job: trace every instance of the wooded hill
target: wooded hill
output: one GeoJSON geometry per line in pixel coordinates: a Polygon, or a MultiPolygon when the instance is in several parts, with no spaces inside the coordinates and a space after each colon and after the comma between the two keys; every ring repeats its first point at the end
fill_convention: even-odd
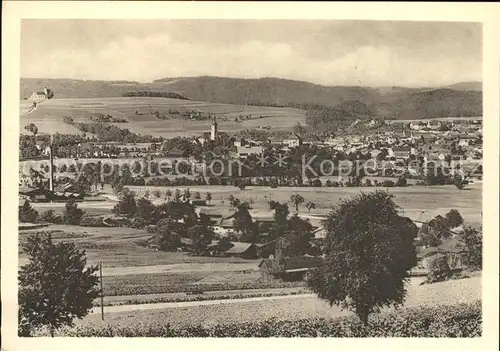
{"type": "Polygon", "coordinates": [[[291,106],[309,110],[313,108],[321,107],[337,108],[340,104],[353,101],[362,103],[368,115],[376,117],[403,119],[411,119],[441,117],[482,116],[482,94],[480,82],[467,82],[454,84],[446,87],[430,88],[387,87],[377,88],[353,86],[324,86],[306,82],[275,78],[246,79],[203,76],[159,79],[151,83],[143,83],[124,81],[89,81],[69,79],[51,79],[21,78],[21,99],[28,97],[34,91],[38,91],[46,86],[55,92],[55,98],[80,98],[119,97],[136,92],[155,92],[158,96],[176,94],[191,100],[222,103],[276,106],[291,106]]]}

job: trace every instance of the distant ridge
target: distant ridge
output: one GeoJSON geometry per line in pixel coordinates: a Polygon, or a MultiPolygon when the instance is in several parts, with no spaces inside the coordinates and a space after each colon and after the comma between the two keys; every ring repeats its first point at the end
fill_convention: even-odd
{"type": "Polygon", "coordinates": [[[482,91],[482,82],[475,81],[471,81],[469,82],[462,82],[449,85],[444,87],[445,88],[456,90],[461,90],[478,91],[482,91]]]}
{"type": "Polygon", "coordinates": [[[412,88],[401,87],[324,86],[307,82],[271,77],[253,79],[231,78],[208,76],[199,77],[180,77],[162,78],[149,83],[141,83],[122,80],[114,81],[102,81],[65,79],[21,78],[21,99],[29,96],[32,92],[48,86],[56,93],[55,98],[80,98],[119,97],[129,92],[148,91],[162,93],[176,93],[191,100],[235,104],[251,104],[275,106],[310,106],[315,104],[333,107],[348,101],[358,101],[367,105],[374,115],[391,118],[420,118],[470,116],[482,116],[482,82],[463,82],[441,87],[412,88]]]}

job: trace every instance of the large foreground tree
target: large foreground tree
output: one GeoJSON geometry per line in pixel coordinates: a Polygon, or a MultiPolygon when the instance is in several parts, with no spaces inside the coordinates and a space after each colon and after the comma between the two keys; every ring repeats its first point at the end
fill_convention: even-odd
{"type": "Polygon", "coordinates": [[[382,306],[397,306],[402,304],[406,294],[405,281],[409,276],[409,271],[416,263],[416,255],[413,241],[417,234],[417,228],[410,219],[400,216],[391,195],[382,191],[371,193],[363,193],[351,199],[344,201],[330,213],[324,224],[327,233],[326,264],[312,271],[308,284],[318,296],[338,306],[352,310],[367,325],[369,313],[378,312],[382,306]]]}
{"type": "Polygon", "coordinates": [[[36,330],[44,326],[49,328],[52,337],[55,330],[64,325],[72,326],[74,318],[81,318],[88,314],[92,306],[92,302],[99,295],[98,278],[94,273],[98,270],[98,266],[86,266],[86,260],[85,251],[76,249],[75,244],[62,242],[54,244],[49,233],[41,235],[37,234],[29,237],[22,246],[23,250],[29,257],[29,262],[21,267],[19,274],[19,336],[30,336],[36,330]]]}

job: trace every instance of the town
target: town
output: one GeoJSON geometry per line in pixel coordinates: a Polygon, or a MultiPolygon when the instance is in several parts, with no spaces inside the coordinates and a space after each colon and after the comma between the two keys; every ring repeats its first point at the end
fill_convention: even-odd
{"type": "MultiPolygon", "coordinates": [[[[35,72],[20,80],[18,212],[18,336],[141,337],[477,337],[482,335],[483,203],[483,133],[489,124],[483,118],[483,85],[480,74],[462,69],[461,56],[448,55],[460,37],[466,47],[482,52],[470,42],[482,29],[454,23],[441,24],[444,32],[429,29],[428,40],[440,37],[432,49],[417,41],[425,27],[411,24],[350,23],[340,35],[333,29],[320,28],[302,38],[308,27],[298,21],[283,22],[269,20],[281,41],[260,54],[258,42],[269,34],[256,35],[266,23],[223,21],[216,26],[209,19],[202,27],[194,20],[188,25],[166,21],[155,26],[171,36],[155,45],[158,31],[148,32],[147,20],[133,30],[145,36],[137,41],[126,36],[132,27],[117,20],[115,38],[129,38],[117,44],[95,35],[93,44],[116,48],[149,43],[135,61],[95,48],[77,62],[68,54],[67,66],[88,67],[88,74],[76,72],[72,78],[36,78],[35,72]],[[390,49],[404,38],[391,55],[381,56],[380,47],[367,48],[359,39],[367,37],[390,49]],[[330,57],[347,40],[352,40],[343,63],[330,57]],[[183,48],[190,47],[179,62],[169,47],[183,48]],[[178,43],[170,26],[178,26],[187,37],[178,43]],[[213,49],[206,41],[229,36],[213,49]],[[433,72],[455,71],[442,79],[433,72]],[[435,59],[450,56],[446,65],[435,59]],[[87,66],[88,57],[95,59],[95,66],[87,66]],[[416,57],[417,52],[426,52],[426,59],[416,57]],[[235,57],[227,51],[235,45],[235,57]],[[409,51],[407,41],[416,47],[409,51]]],[[[41,20],[40,27],[24,30],[26,36],[40,39],[41,28],[55,35],[59,32],[41,20]]],[[[73,43],[87,42],[80,33],[99,33],[84,19],[73,43]]],[[[42,55],[36,44],[24,50],[42,55]]],[[[46,76],[66,77],[65,71],[46,76]]],[[[465,67],[477,67],[476,60],[465,67]]]]}

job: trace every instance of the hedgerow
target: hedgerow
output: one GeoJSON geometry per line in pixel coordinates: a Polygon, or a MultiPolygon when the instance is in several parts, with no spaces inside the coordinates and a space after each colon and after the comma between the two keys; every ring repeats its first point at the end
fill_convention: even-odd
{"type": "Polygon", "coordinates": [[[171,327],[170,325],[141,325],[130,327],[89,325],[61,331],[60,336],[97,337],[480,337],[482,330],[482,315],[481,302],[477,301],[472,303],[452,305],[443,305],[436,307],[426,307],[410,308],[387,314],[376,315],[369,320],[368,326],[364,326],[355,316],[332,319],[315,318],[305,319],[280,321],[276,319],[234,324],[221,324],[210,326],[171,327]]]}
{"type": "Polygon", "coordinates": [[[237,282],[214,283],[198,284],[169,284],[167,283],[159,285],[130,285],[109,284],[108,286],[104,285],[104,296],[140,295],[154,294],[161,293],[177,293],[197,291],[216,291],[239,290],[264,289],[275,288],[284,288],[301,287],[305,286],[305,282],[285,282],[276,280],[278,281],[264,282],[237,282]]]}
{"type": "MultiPolygon", "coordinates": [[[[211,295],[186,295],[170,297],[160,297],[148,300],[134,299],[130,299],[117,302],[105,302],[103,306],[131,305],[129,304],[144,304],[167,303],[181,302],[200,301],[222,300],[241,299],[245,298],[266,297],[296,295],[307,293],[310,292],[302,288],[296,291],[284,291],[258,292],[252,292],[252,288],[246,291],[242,291],[238,293],[221,294],[211,295]]],[[[96,301],[93,305],[97,307],[100,306],[100,302],[96,301]]]]}

